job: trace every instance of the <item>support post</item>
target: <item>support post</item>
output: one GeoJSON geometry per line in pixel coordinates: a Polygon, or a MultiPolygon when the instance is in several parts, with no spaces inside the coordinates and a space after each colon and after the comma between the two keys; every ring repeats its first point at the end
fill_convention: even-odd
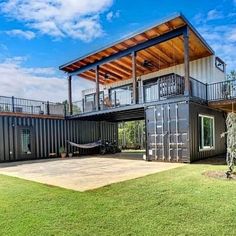
{"type": "Polygon", "coordinates": [[[12,111],[14,114],[15,110],[15,104],[14,99],[15,101],[14,96],[12,96],[12,111]]]}
{"type": "Polygon", "coordinates": [[[95,97],[96,107],[97,112],[100,108],[100,98],[99,83],[99,66],[96,66],[95,70],[96,78],[96,93],[95,97]]]}
{"type": "Polygon", "coordinates": [[[185,81],[185,86],[184,95],[189,96],[190,94],[190,71],[189,54],[189,28],[187,27],[184,31],[183,35],[184,41],[184,63],[185,81]]]}
{"type": "Polygon", "coordinates": [[[138,93],[137,88],[137,81],[136,66],[136,53],[134,50],[131,55],[132,57],[132,71],[133,87],[133,103],[136,104],[137,104],[138,93]]]}
{"type": "Polygon", "coordinates": [[[50,111],[49,102],[48,100],[46,103],[46,114],[49,115],[50,115],[50,111]]]}
{"type": "Polygon", "coordinates": [[[73,108],[72,103],[72,76],[69,76],[68,79],[68,106],[69,114],[71,115],[73,114],[73,110],[72,106],[73,108]]]}

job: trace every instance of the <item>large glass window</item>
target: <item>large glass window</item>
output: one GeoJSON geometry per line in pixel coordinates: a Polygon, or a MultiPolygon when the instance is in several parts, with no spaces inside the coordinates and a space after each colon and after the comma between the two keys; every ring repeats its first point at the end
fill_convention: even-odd
{"type": "Polygon", "coordinates": [[[158,83],[151,83],[153,84],[148,84],[144,86],[144,90],[145,102],[148,102],[155,101],[159,100],[158,94],[158,90],[159,88],[157,84],[158,83]]]}
{"type": "Polygon", "coordinates": [[[30,129],[22,129],[21,132],[21,150],[22,154],[31,154],[31,133],[30,129]]]}
{"type": "Polygon", "coordinates": [[[119,106],[132,104],[132,95],[133,97],[132,85],[126,85],[124,86],[123,86],[115,88],[111,88],[110,91],[110,97],[112,101],[113,105],[119,106]]]}
{"type": "Polygon", "coordinates": [[[200,133],[200,142],[199,149],[202,150],[209,150],[214,149],[215,145],[215,132],[214,117],[210,116],[203,115],[199,115],[200,133]]]}

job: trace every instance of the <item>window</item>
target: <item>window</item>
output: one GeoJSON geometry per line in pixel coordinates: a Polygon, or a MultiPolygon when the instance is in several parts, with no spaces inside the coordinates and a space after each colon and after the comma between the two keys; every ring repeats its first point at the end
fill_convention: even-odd
{"type": "Polygon", "coordinates": [[[123,85],[125,86],[115,87],[110,89],[110,97],[113,103],[116,103],[116,105],[128,105],[132,103],[132,95],[133,97],[132,85],[123,85]]]}
{"type": "Polygon", "coordinates": [[[31,134],[30,129],[22,129],[21,132],[21,150],[22,154],[31,154],[31,134]]]}
{"type": "Polygon", "coordinates": [[[216,69],[217,67],[220,71],[225,72],[225,63],[218,57],[216,57],[215,59],[215,63],[216,69]]]}
{"type": "Polygon", "coordinates": [[[209,150],[210,150],[214,149],[215,145],[215,130],[214,117],[211,116],[199,115],[200,133],[200,140],[199,147],[200,151],[209,150]]]}

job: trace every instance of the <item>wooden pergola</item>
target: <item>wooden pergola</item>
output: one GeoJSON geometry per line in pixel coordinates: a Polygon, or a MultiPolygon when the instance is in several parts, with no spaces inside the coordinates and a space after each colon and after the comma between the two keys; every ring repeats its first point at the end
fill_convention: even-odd
{"type": "Polygon", "coordinates": [[[161,21],[150,27],[142,31],[136,33],[111,45],[62,65],[59,69],[68,73],[68,91],[69,109],[72,113],[72,103],[71,84],[72,76],[78,76],[88,80],[96,82],[96,107],[99,111],[99,84],[111,84],[120,81],[127,80],[132,78],[133,84],[133,91],[134,103],[137,103],[138,94],[137,93],[137,77],[143,75],[176,65],[184,63],[185,79],[185,95],[188,95],[190,87],[189,82],[190,73],[189,70],[189,62],[198,59],[209,56],[215,53],[189,22],[182,14],[178,13],[161,21]]]}

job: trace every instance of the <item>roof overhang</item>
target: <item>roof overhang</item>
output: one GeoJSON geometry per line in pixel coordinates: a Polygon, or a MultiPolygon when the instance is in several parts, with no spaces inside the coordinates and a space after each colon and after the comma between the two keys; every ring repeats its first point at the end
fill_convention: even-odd
{"type": "Polygon", "coordinates": [[[77,75],[91,81],[95,81],[96,76],[95,71],[96,66],[99,66],[99,81],[101,84],[108,83],[113,83],[122,80],[126,80],[132,78],[132,62],[131,53],[135,51],[137,54],[136,64],[137,76],[143,75],[176,65],[184,63],[184,49],[183,36],[187,29],[189,33],[189,57],[191,61],[212,55],[215,53],[211,48],[196,30],[182,14],[178,13],[162,20],[150,27],[129,36],[113,44],[74,60],[59,67],[59,69],[64,71],[71,75],[77,75]]]}

